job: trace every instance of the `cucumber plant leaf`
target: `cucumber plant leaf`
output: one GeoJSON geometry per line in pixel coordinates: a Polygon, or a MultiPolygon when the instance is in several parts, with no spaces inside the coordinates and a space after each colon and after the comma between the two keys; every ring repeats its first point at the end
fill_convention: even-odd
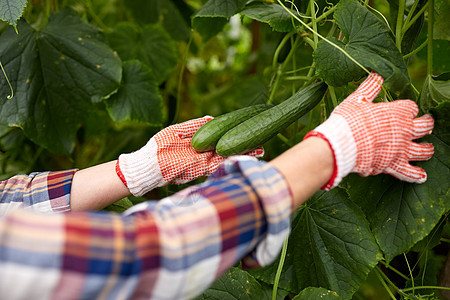
{"type": "MultiPolygon", "coordinates": [[[[309,286],[321,287],[333,290],[346,299],[350,297],[358,288],[381,257],[381,254],[364,215],[360,208],[352,203],[343,189],[337,188],[327,192],[319,191],[303,206],[298,209],[292,223],[292,231],[289,238],[286,259],[280,281],[279,286],[292,292],[296,293],[309,286]]],[[[250,271],[255,277],[269,283],[273,283],[278,264],[278,260],[269,266],[250,271]]]]}
{"type": "Polygon", "coordinates": [[[188,40],[190,33],[190,18],[185,18],[184,14],[193,13],[189,6],[180,1],[175,5],[172,0],[154,0],[150,1],[146,0],[127,0],[123,2],[128,9],[129,9],[134,18],[141,26],[150,23],[160,23],[173,39],[178,40],[188,40]]]}
{"type": "Polygon", "coordinates": [[[111,96],[110,99],[105,100],[109,114],[114,121],[118,122],[126,120],[132,120],[146,123],[157,126],[161,126],[163,122],[163,99],[159,92],[158,85],[149,67],[137,60],[125,61],[123,64],[123,75],[121,85],[117,93],[111,96]]]}
{"type": "Polygon", "coordinates": [[[435,153],[429,161],[415,163],[429,173],[427,180],[424,184],[413,184],[400,181],[388,175],[381,175],[364,178],[353,174],[346,179],[346,183],[351,199],[363,209],[371,225],[372,230],[387,260],[391,260],[397,255],[409,250],[413,245],[427,236],[439,221],[442,215],[450,209],[450,187],[448,179],[450,178],[450,124],[449,120],[450,116],[450,102],[444,102],[436,108],[435,119],[435,127],[431,135],[426,136],[423,140],[432,143],[435,148],[435,153]]]}
{"type": "Polygon", "coordinates": [[[14,90],[14,97],[6,102],[6,98],[9,93],[9,87],[5,81],[0,81],[0,98],[5,100],[0,101],[0,119],[4,125],[21,127],[29,138],[36,143],[56,153],[67,155],[71,153],[75,143],[76,133],[83,121],[90,106],[108,96],[118,88],[121,77],[121,60],[103,41],[98,29],[85,23],[75,12],[67,8],[53,15],[42,29],[36,30],[22,20],[17,23],[20,34],[16,34],[12,28],[8,28],[0,37],[0,56],[14,90]]]}
{"type": "MultiPolygon", "coordinates": [[[[240,14],[256,20],[262,22],[269,24],[273,30],[280,32],[289,32],[293,30],[293,19],[289,13],[281,6],[279,4],[271,3],[249,3],[240,13],[240,14]]],[[[294,20],[297,24],[299,22],[294,20]]]]}
{"type": "Polygon", "coordinates": [[[105,208],[102,210],[106,211],[118,213],[122,213],[133,206],[133,203],[126,197],[124,198],[123,198],[118,201],[114,202],[114,203],[109,205],[105,208]]]}
{"type": "Polygon", "coordinates": [[[0,0],[0,19],[15,27],[16,27],[17,23],[17,20],[22,16],[24,9],[26,6],[28,1],[26,0],[0,0]]]}
{"type": "Polygon", "coordinates": [[[434,24],[433,34],[433,38],[438,39],[446,40],[450,40],[450,18],[448,18],[448,17],[450,13],[450,3],[447,1],[443,1],[439,7],[438,10],[438,16],[434,24]]]}
{"type": "MultiPolygon", "coordinates": [[[[385,81],[385,85],[394,92],[402,96],[410,99],[414,99],[416,95],[412,91],[410,80],[407,71],[406,65],[401,54],[397,48],[394,41],[389,27],[356,0],[342,0],[337,4],[337,8],[333,15],[336,22],[341,29],[346,42],[341,41],[333,37],[327,38],[332,42],[344,50],[352,57],[366,68],[375,71],[383,77],[385,81]]],[[[366,75],[364,71],[340,51],[323,40],[321,40],[313,54],[316,64],[316,74],[328,84],[334,86],[343,86],[349,82],[357,80],[366,75]]]]}
{"type": "Polygon", "coordinates": [[[127,60],[138,59],[149,66],[155,76],[155,79],[159,84],[165,81],[178,63],[178,55],[176,43],[164,29],[161,25],[153,24],[146,25],[142,28],[127,22],[124,22],[117,25],[112,32],[107,35],[108,41],[112,48],[118,52],[123,61],[127,60]]]}
{"type": "Polygon", "coordinates": [[[308,287],[300,292],[299,294],[295,296],[292,300],[315,300],[319,299],[328,300],[338,300],[342,299],[338,294],[334,292],[323,288],[313,287],[308,287]]]}
{"type": "Polygon", "coordinates": [[[433,107],[434,107],[445,101],[450,101],[450,72],[444,73],[438,76],[434,76],[428,75],[423,86],[419,99],[420,108],[426,112],[433,107]]]}
{"type": "Polygon", "coordinates": [[[195,298],[195,300],[210,299],[208,300],[236,299],[243,300],[264,299],[264,291],[260,283],[252,276],[247,272],[237,268],[233,267],[216,280],[212,285],[199,296],[195,298]]]}
{"type": "Polygon", "coordinates": [[[192,18],[192,27],[200,33],[205,40],[209,39],[221,31],[224,26],[228,21],[230,17],[240,12],[245,4],[249,0],[210,0],[202,6],[195,14],[192,18]]]}

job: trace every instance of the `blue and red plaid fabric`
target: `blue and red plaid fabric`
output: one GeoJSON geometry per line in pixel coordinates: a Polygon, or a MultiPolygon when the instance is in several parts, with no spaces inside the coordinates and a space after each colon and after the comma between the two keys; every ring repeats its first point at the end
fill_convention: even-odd
{"type": "Polygon", "coordinates": [[[43,213],[58,213],[70,210],[70,193],[73,176],[77,170],[69,170],[67,171],[33,173],[29,175],[21,175],[15,176],[7,180],[0,181],[0,216],[4,215],[18,208],[21,208],[43,213]]]}
{"type": "Polygon", "coordinates": [[[268,164],[249,157],[240,157],[226,160],[214,175],[204,183],[193,186],[160,201],[148,201],[135,206],[124,214],[117,214],[98,212],[75,212],[51,215],[38,214],[23,210],[15,210],[0,219],[0,299],[190,299],[199,294],[218,278],[222,273],[244,257],[250,257],[262,265],[272,262],[279,253],[283,242],[289,233],[292,201],[287,185],[281,174],[268,164]]]}

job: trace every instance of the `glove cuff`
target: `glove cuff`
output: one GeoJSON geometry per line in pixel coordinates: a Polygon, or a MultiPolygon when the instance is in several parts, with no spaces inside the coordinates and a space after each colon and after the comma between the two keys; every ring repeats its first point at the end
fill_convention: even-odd
{"type": "Polygon", "coordinates": [[[356,164],[357,152],[357,146],[352,133],[350,127],[345,119],[338,115],[331,115],[326,121],[305,136],[305,139],[312,136],[317,136],[327,141],[333,153],[335,163],[333,174],[328,183],[321,189],[328,190],[337,186],[342,180],[346,176],[353,170],[356,164]]]}
{"type": "Polygon", "coordinates": [[[157,159],[157,146],[155,141],[152,138],[146,145],[137,151],[127,154],[120,155],[117,164],[116,172],[134,196],[141,196],[153,189],[159,186],[162,186],[163,178],[157,159]],[[121,173],[123,177],[120,176],[121,173]]]}

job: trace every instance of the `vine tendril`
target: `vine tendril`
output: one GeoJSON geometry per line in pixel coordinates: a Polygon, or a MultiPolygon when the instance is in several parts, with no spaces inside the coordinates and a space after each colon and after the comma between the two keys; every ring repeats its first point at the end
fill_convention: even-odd
{"type": "Polygon", "coordinates": [[[5,70],[0,60],[0,67],[2,71],[9,86],[11,93],[11,94],[7,96],[8,101],[9,100],[12,99],[14,95],[14,91],[12,86],[7,75],[5,70]]]}

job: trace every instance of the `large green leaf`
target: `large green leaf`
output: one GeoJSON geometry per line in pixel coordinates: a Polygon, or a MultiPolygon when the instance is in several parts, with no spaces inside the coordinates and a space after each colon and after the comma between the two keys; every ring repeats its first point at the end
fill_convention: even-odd
{"type": "Polygon", "coordinates": [[[197,30],[205,39],[209,39],[221,31],[224,25],[226,24],[230,17],[240,12],[244,5],[248,0],[209,0],[206,4],[202,6],[192,18],[192,24],[193,28],[197,30]]]}
{"type": "MultiPolygon", "coordinates": [[[[346,40],[345,43],[333,37],[329,39],[365,67],[375,71],[381,75],[385,80],[385,85],[393,91],[406,97],[411,99],[416,98],[411,88],[410,80],[407,71],[406,65],[400,53],[395,44],[388,26],[384,23],[371,12],[356,0],[341,0],[334,14],[334,19],[341,29],[346,40]]],[[[320,77],[328,84],[334,86],[341,86],[351,81],[360,79],[366,73],[340,51],[323,40],[319,43],[314,55],[316,63],[316,73],[320,77]]]]}
{"type": "Polygon", "coordinates": [[[419,100],[420,107],[423,111],[427,112],[431,108],[436,106],[445,101],[450,101],[450,73],[444,73],[437,77],[428,75],[426,79],[420,95],[419,100]]]}
{"type": "Polygon", "coordinates": [[[23,11],[26,6],[28,1],[26,0],[0,0],[0,19],[5,21],[11,25],[16,26],[17,22],[17,21],[22,15],[23,11]]]}
{"type": "Polygon", "coordinates": [[[14,89],[14,98],[6,102],[6,97],[10,91],[6,82],[2,80],[0,84],[0,98],[5,100],[0,101],[0,119],[2,124],[21,127],[29,138],[38,144],[54,152],[67,155],[73,150],[76,133],[92,103],[99,101],[111,94],[118,88],[121,77],[121,62],[119,58],[102,40],[98,29],[85,23],[71,10],[65,9],[50,18],[48,24],[38,31],[33,28],[23,21],[18,22],[19,35],[11,29],[6,30],[0,38],[0,55],[8,76],[14,89]]]}
{"type": "Polygon", "coordinates": [[[108,110],[113,120],[117,122],[127,120],[131,120],[148,123],[152,125],[161,126],[164,119],[163,116],[163,108],[162,97],[159,93],[158,86],[150,69],[138,60],[124,62],[123,67],[123,77],[121,85],[117,93],[113,95],[110,99],[106,100],[108,110]]]}
{"type": "Polygon", "coordinates": [[[439,7],[438,12],[438,16],[434,24],[434,28],[433,33],[434,34],[433,38],[438,39],[446,40],[450,40],[450,18],[448,17],[450,13],[450,3],[447,1],[443,1],[439,7]]]}
{"type": "MultiPolygon", "coordinates": [[[[363,213],[360,208],[349,200],[346,192],[342,189],[337,188],[327,192],[318,192],[303,206],[299,209],[293,222],[293,228],[289,239],[288,250],[280,281],[280,286],[296,293],[309,286],[322,287],[335,291],[344,298],[349,298],[358,288],[381,257],[378,247],[363,213]]],[[[273,265],[251,271],[256,277],[272,284],[278,263],[278,259],[273,265]]]]}
{"type": "MultiPolygon", "coordinates": [[[[293,29],[293,19],[291,16],[281,5],[273,3],[249,3],[240,13],[240,14],[256,20],[261,22],[268,23],[275,31],[284,32],[289,32],[293,29]]],[[[294,20],[297,24],[298,21],[294,20]]]]}
{"type": "Polygon", "coordinates": [[[130,23],[123,22],[117,25],[113,31],[107,35],[108,40],[111,46],[118,52],[120,57],[125,60],[139,59],[150,67],[158,83],[165,81],[175,67],[178,61],[178,56],[176,44],[162,26],[154,24],[145,25],[141,28],[130,23]]]}
{"type": "Polygon", "coordinates": [[[312,287],[308,287],[300,292],[299,294],[295,296],[292,300],[315,300],[319,299],[328,300],[337,300],[342,299],[341,297],[334,292],[323,288],[312,287]]]}
{"type": "Polygon", "coordinates": [[[196,300],[207,299],[215,300],[232,299],[246,300],[264,299],[265,294],[260,283],[248,273],[238,268],[231,268],[218,279],[201,295],[195,298],[196,300]]]}
{"type": "Polygon", "coordinates": [[[190,32],[189,23],[182,14],[187,12],[188,14],[192,12],[189,6],[180,1],[176,4],[171,0],[154,0],[150,1],[146,0],[127,0],[123,3],[129,8],[135,19],[137,21],[141,24],[156,23],[161,23],[166,30],[171,36],[173,38],[177,40],[185,40],[189,38],[190,32]]]}
{"type": "Polygon", "coordinates": [[[105,211],[113,212],[118,213],[122,213],[133,206],[133,203],[126,197],[117,201],[103,209],[105,211]]]}
{"type": "Polygon", "coordinates": [[[450,191],[449,187],[450,169],[450,124],[449,120],[450,116],[449,106],[450,102],[444,102],[436,110],[436,124],[432,134],[423,139],[433,144],[435,148],[435,154],[429,161],[415,163],[427,171],[428,177],[426,182],[422,184],[413,184],[400,181],[388,175],[382,175],[364,178],[357,175],[352,175],[348,177],[346,184],[352,200],[360,206],[366,214],[376,238],[388,261],[397,255],[408,250],[416,243],[429,234],[444,213],[450,209],[450,191]]]}

